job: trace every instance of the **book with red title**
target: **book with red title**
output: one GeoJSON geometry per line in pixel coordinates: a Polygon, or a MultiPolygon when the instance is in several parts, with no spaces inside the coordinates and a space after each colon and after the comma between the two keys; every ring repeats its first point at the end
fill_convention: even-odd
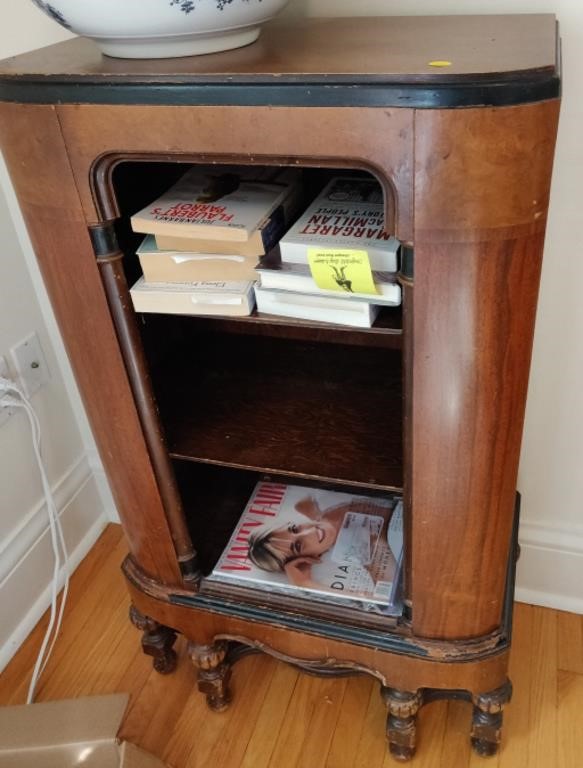
{"type": "Polygon", "coordinates": [[[397,254],[400,245],[399,241],[385,230],[385,223],[383,193],[380,184],[371,177],[347,177],[333,177],[322,191],[280,241],[281,261],[291,263],[308,264],[308,248],[360,250],[367,252],[371,269],[383,272],[396,272],[398,268],[397,254]]]}
{"type": "Polygon", "coordinates": [[[210,239],[206,237],[197,237],[191,232],[184,236],[176,236],[161,234],[155,234],[156,246],[161,253],[165,252],[217,254],[227,253],[250,258],[258,258],[262,256],[275,246],[297,216],[305,203],[304,198],[304,190],[301,177],[297,172],[288,171],[284,178],[290,181],[287,193],[281,202],[259,225],[255,231],[250,234],[249,239],[244,242],[229,240],[228,244],[221,240],[210,239]]]}
{"type": "Polygon", "coordinates": [[[271,592],[329,601],[389,616],[394,615],[403,544],[403,518],[401,497],[395,493],[379,497],[263,481],[257,484],[229,542],[207,581],[246,586],[271,592]]]}
{"type": "Polygon", "coordinates": [[[299,183],[300,171],[296,169],[278,168],[237,168],[214,166],[210,168],[194,167],[188,171],[167,191],[147,206],[130,217],[133,231],[146,234],[199,238],[229,242],[247,242],[265,220],[289,196],[291,188],[299,183]]]}

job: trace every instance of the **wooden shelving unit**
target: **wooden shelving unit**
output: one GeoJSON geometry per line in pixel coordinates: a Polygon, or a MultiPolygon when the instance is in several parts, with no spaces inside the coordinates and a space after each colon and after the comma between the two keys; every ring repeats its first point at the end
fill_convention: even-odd
{"type": "Polygon", "coordinates": [[[169,369],[163,365],[158,400],[172,458],[213,463],[268,473],[390,490],[402,488],[402,399],[400,355],[382,350],[333,344],[314,344],[277,339],[235,336],[219,337],[211,335],[208,350],[195,343],[189,348],[188,362],[169,369]]]}
{"type": "Polygon", "coordinates": [[[98,56],[90,41],[74,40],[0,64],[0,141],[117,503],[131,552],[123,567],[133,605],[131,619],[143,632],[142,646],[160,672],[173,671],[176,633],[187,636],[200,687],[212,710],[228,706],[231,666],[247,651],[262,651],[313,673],[375,675],[388,708],[387,735],[392,755],[405,760],[414,753],[416,715],[422,704],[441,697],[465,698],[473,704],[472,742],[479,755],[493,754],[498,748],[503,708],[512,695],[508,672],[517,523],[516,481],[560,96],[555,20],[551,15],[317,20],[269,26],[258,44],[242,50],[191,59],[122,62],[98,56]],[[362,330],[255,315],[244,319],[135,316],[127,288],[139,272],[128,216],[153,198],[191,164],[299,165],[315,189],[333,170],[373,173],[384,188],[387,224],[404,245],[402,310],[385,310],[373,328],[362,330]],[[289,481],[376,493],[403,490],[406,532],[403,617],[383,620],[331,606],[242,589],[212,587],[206,578],[223,549],[257,479],[265,474],[289,481]],[[445,50],[451,65],[432,68],[445,50]]]}

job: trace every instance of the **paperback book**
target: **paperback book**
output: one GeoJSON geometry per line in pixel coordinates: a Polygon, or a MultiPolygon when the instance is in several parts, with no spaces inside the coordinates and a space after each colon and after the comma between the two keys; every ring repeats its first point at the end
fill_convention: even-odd
{"type": "Polygon", "coordinates": [[[253,281],[257,279],[256,266],[256,258],[233,254],[193,253],[174,251],[162,251],[158,249],[155,238],[151,235],[147,235],[137,251],[145,282],[164,282],[177,283],[207,281],[253,281]]]}
{"type": "Polygon", "coordinates": [[[257,485],[227,546],[207,581],[229,583],[309,599],[332,601],[348,606],[389,616],[396,610],[397,585],[403,547],[403,524],[402,501],[398,495],[375,497],[262,481],[257,485]]]}
{"type": "Polygon", "coordinates": [[[276,315],[284,317],[363,328],[371,328],[381,308],[377,303],[371,305],[369,295],[368,300],[336,295],[310,294],[285,290],[271,290],[255,285],[255,294],[257,310],[262,313],[276,315]]]}
{"type": "Polygon", "coordinates": [[[290,193],[292,186],[299,183],[300,173],[297,169],[234,169],[217,166],[210,169],[193,168],[184,174],[181,179],[161,196],[131,217],[132,230],[140,233],[181,237],[197,237],[228,242],[246,242],[262,223],[283,201],[290,193]]]}
{"type": "Polygon", "coordinates": [[[134,308],[138,312],[166,314],[191,315],[245,316],[250,315],[254,308],[253,282],[204,281],[189,283],[147,283],[142,276],[129,290],[134,308]]]}
{"type": "Polygon", "coordinates": [[[183,236],[177,236],[162,234],[155,234],[156,245],[160,251],[193,252],[210,254],[217,253],[227,253],[256,259],[264,255],[277,244],[287,229],[297,216],[303,203],[304,193],[300,175],[287,171],[287,177],[290,182],[283,200],[259,225],[249,236],[248,240],[243,242],[229,240],[228,242],[203,237],[183,236]]]}
{"type": "Polygon", "coordinates": [[[256,270],[260,280],[260,287],[269,290],[283,290],[302,293],[336,297],[346,296],[364,300],[380,305],[397,306],[401,304],[401,288],[397,281],[394,273],[374,271],[372,273],[374,283],[378,293],[375,295],[353,292],[341,294],[337,291],[320,288],[312,277],[309,266],[305,264],[295,264],[282,262],[278,249],[274,249],[256,264],[256,270]]]}
{"type": "Polygon", "coordinates": [[[395,273],[398,268],[397,252],[400,245],[399,241],[385,230],[384,206],[382,189],[379,183],[370,177],[334,177],[280,241],[281,257],[283,262],[308,264],[308,248],[366,250],[371,269],[395,273]]]}

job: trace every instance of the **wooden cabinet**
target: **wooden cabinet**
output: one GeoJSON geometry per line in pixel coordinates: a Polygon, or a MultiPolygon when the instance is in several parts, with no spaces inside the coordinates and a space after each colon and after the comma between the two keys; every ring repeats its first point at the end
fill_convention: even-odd
{"type": "Polygon", "coordinates": [[[101,58],[89,41],[75,40],[4,62],[0,69],[0,140],[117,502],[131,552],[123,567],[133,604],[132,615],[158,671],[172,670],[176,632],[185,634],[211,709],[228,705],[231,664],[249,649],[263,651],[309,671],[370,673],[378,678],[388,710],[387,731],[391,752],[402,760],[414,754],[416,713],[422,704],[439,697],[462,696],[473,703],[472,741],[479,754],[493,754],[499,741],[502,709],[512,692],[507,676],[516,546],[516,481],[559,103],[556,27],[551,15],[320,20],[268,27],[260,42],[242,50],[192,59],[127,61],[101,58]],[[387,220],[402,244],[403,310],[387,310],[370,331],[255,315],[244,319],[135,317],[127,289],[138,267],[127,217],[166,187],[187,164],[301,165],[314,185],[333,169],[358,169],[375,175],[384,188],[387,220]],[[265,475],[344,488],[404,491],[406,527],[405,615],[396,625],[246,590],[210,591],[204,583],[258,477],[265,475]]]}

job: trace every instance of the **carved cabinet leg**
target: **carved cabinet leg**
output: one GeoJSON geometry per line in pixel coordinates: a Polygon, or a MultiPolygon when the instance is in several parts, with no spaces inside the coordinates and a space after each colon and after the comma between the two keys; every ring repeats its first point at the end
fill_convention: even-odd
{"type": "Polygon", "coordinates": [[[231,699],[230,692],[228,687],[231,675],[231,665],[226,659],[229,644],[225,641],[218,641],[211,645],[197,645],[193,643],[189,643],[189,653],[198,670],[198,689],[205,694],[208,706],[214,711],[220,712],[225,710],[229,704],[231,699]]]}
{"type": "Polygon", "coordinates": [[[177,662],[177,656],[173,648],[177,633],[172,629],[158,623],[152,619],[142,614],[132,605],[130,609],[130,621],[143,633],[141,642],[144,653],[153,657],[153,666],[156,671],[162,674],[169,674],[175,670],[177,662]]]}
{"type": "Polygon", "coordinates": [[[388,709],[387,726],[387,735],[390,753],[398,760],[406,761],[412,758],[415,752],[416,736],[416,719],[418,711],[422,704],[422,697],[420,692],[414,692],[402,691],[386,687],[381,687],[381,694],[388,709]]]}
{"type": "Polygon", "coordinates": [[[474,706],[472,722],[471,741],[475,752],[482,756],[491,756],[497,753],[500,743],[503,718],[503,708],[510,701],[512,694],[512,686],[509,679],[504,685],[494,691],[472,696],[474,706]]]}

